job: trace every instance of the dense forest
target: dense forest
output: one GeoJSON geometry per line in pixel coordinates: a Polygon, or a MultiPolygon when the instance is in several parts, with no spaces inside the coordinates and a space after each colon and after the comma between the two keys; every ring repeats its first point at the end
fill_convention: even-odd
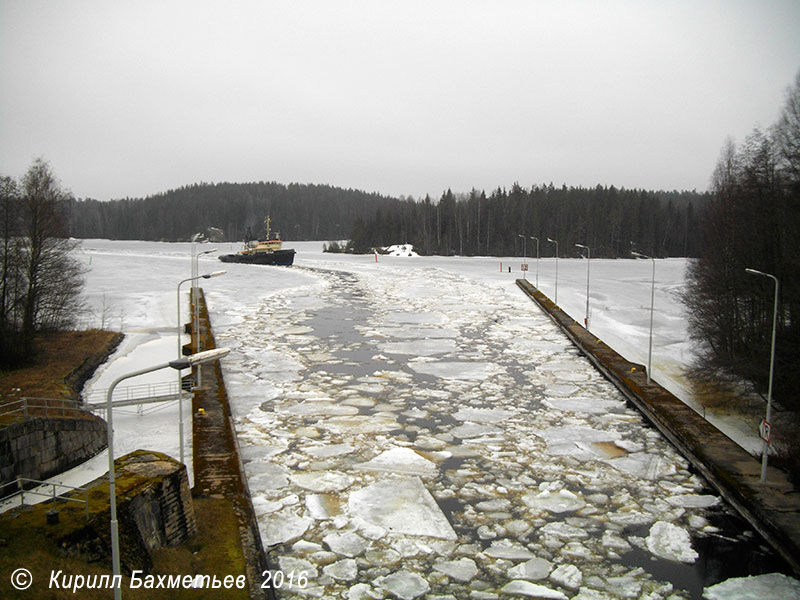
{"type": "Polygon", "coordinates": [[[650,192],[598,186],[592,189],[547,185],[524,189],[515,183],[510,190],[498,189],[489,195],[475,190],[466,195],[456,195],[448,190],[435,204],[429,197],[420,202],[406,200],[390,205],[389,210],[377,210],[371,218],[357,220],[351,236],[351,247],[356,253],[389,243],[412,243],[421,254],[456,255],[536,255],[536,241],[530,238],[538,238],[541,256],[552,256],[556,247],[546,241],[548,237],[558,241],[560,256],[577,256],[579,251],[574,245],[578,243],[590,246],[593,257],[630,256],[632,243],[636,250],[655,256],[695,256],[698,250],[698,215],[709,199],[705,195],[694,192],[650,192]]]}
{"type": "Polygon", "coordinates": [[[697,192],[653,192],[606,187],[586,188],[546,185],[524,189],[516,183],[508,190],[499,188],[487,196],[485,192],[474,190],[468,194],[444,193],[439,200],[389,197],[323,185],[263,183],[228,183],[191,185],[146,198],[109,201],[77,200],[72,203],[71,235],[81,238],[184,240],[211,227],[221,229],[227,242],[260,236],[266,214],[285,240],[350,240],[349,250],[364,253],[373,247],[410,242],[420,254],[458,255],[520,255],[529,248],[528,254],[535,255],[535,243],[530,237],[539,237],[541,256],[552,255],[553,248],[546,248],[546,237],[558,240],[562,256],[577,254],[574,243],[590,245],[593,256],[629,256],[632,241],[639,251],[656,256],[696,256],[698,249],[697,222],[708,197],[697,192]]]}
{"type": "Polygon", "coordinates": [[[103,202],[89,199],[73,201],[71,215],[71,233],[78,238],[129,239],[167,241],[189,240],[196,232],[205,232],[210,226],[222,230],[226,241],[237,241],[262,235],[265,216],[270,215],[274,228],[280,231],[284,239],[319,240],[348,238],[356,217],[373,214],[377,210],[386,208],[398,200],[379,195],[325,185],[283,184],[271,182],[243,183],[194,184],[142,199],[126,199],[103,202]]]}

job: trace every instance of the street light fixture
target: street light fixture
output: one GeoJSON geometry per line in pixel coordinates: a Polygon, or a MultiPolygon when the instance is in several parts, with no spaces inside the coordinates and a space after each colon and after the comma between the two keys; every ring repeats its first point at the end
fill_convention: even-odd
{"type": "MultiPolygon", "coordinates": [[[[197,294],[195,294],[195,301],[193,311],[193,323],[194,331],[198,332],[195,339],[195,353],[200,352],[201,348],[201,336],[199,335],[199,304],[197,301],[197,294]]],[[[192,272],[192,276],[196,276],[199,270],[199,256],[216,252],[216,248],[197,253],[194,257],[194,271],[192,272]]],[[[197,378],[197,385],[199,388],[202,384],[202,368],[198,367],[197,378]]]]}
{"type": "MultiPolygon", "coordinates": [[[[224,270],[188,278],[179,282],[177,289],[177,355],[179,360],[182,357],[181,346],[180,289],[181,285],[189,281],[193,281],[201,278],[208,279],[222,275],[227,272],[224,270]]],[[[178,373],[179,407],[179,442],[180,448],[179,450],[180,462],[184,464],[184,432],[183,411],[182,378],[179,368],[178,373]]]]}
{"type": "Polygon", "coordinates": [[[537,260],[536,265],[536,287],[538,290],[538,283],[539,261],[539,240],[537,237],[531,236],[529,238],[536,241],[536,256],[537,260]]]}
{"type": "Polygon", "coordinates": [[[586,303],[585,327],[588,331],[589,325],[589,294],[590,272],[590,268],[591,254],[590,249],[587,245],[577,244],[576,242],[575,246],[581,248],[585,249],[587,252],[587,280],[586,303]]]}
{"type": "MultiPolygon", "coordinates": [[[[193,269],[191,272],[191,277],[198,277],[199,265],[199,258],[201,255],[210,254],[215,252],[218,250],[215,248],[213,249],[204,251],[198,253],[193,256],[193,269]]],[[[196,320],[197,322],[198,314],[197,306],[195,303],[194,317],[195,327],[197,326],[196,320]]],[[[198,345],[196,345],[195,351],[198,353],[200,349],[198,341],[198,345]]]]}
{"type": "Polygon", "coordinates": [[[556,247],[555,252],[556,264],[555,287],[555,297],[554,301],[556,305],[558,305],[557,298],[558,271],[558,242],[548,237],[547,241],[555,244],[556,247]]]}
{"type": "MultiPolygon", "coordinates": [[[[779,280],[773,275],[749,268],[744,269],[749,274],[767,277],[774,281],[774,298],[773,317],[770,360],[769,379],[765,423],[769,426],[771,417],[771,405],[773,382],[775,351],[777,318],[779,291],[779,280]]],[[[762,436],[762,451],[761,484],[766,484],[766,479],[768,458],[769,440],[770,435],[762,436]]]]}
{"type": "Polygon", "coordinates": [[[652,260],[652,274],[651,291],[650,324],[649,344],[648,357],[648,362],[646,374],[647,378],[645,383],[650,384],[651,378],[652,351],[653,333],[654,300],[655,263],[655,258],[645,255],[631,250],[631,254],[639,258],[648,259],[652,260]]]}
{"type": "MultiPolygon", "coordinates": [[[[526,243],[527,239],[526,238],[523,234],[518,234],[518,238],[519,237],[523,239],[523,258],[525,262],[527,262],[526,243]]],[[[526,271],[523,271],[523,276],[526,280],[526,271]]]]}
{"type": "Polygon", "coordinates": [[[121,600],[121,578],[119,548],[119,537],[116,505],[115,474],[113,439],[113,404],[112,397],[115,387],[124,380],[169,367],[179,370],[219,359],[231,352],[229,348],[218,348],[147,368],[123,375],[115,380],[108,389],[106,401],[107,439],[109,470],[110,529],[111,535],[113,579],[115,600],[121,600]]]}

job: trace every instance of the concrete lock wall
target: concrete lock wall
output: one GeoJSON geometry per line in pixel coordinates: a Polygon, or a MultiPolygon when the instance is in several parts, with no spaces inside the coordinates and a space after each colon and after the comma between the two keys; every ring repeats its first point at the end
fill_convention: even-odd
{"type": "Polygon", "coordinates": [[[0,496],[11,492],[11,486],[15,489],[17,477],[41,480],[46,479],[81,463],[104,449],[107,444],[107,429],[105,421],[96,417],[87,416],[80,418],[55,418],[35,417],[19,422],[13,423],[0,430],[0,496]]]}

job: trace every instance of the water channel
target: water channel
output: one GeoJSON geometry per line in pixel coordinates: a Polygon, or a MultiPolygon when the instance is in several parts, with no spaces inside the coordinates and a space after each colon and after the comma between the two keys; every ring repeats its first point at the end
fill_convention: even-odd
{"type": "Polygon", "coordinates": [[[704,587],[731,577],[783,570],[774,554],[692,471],[686,461],[603,379],[532,302],[511,292],[481,287],[457,275],[421,269],[393,278],[372,279],[359,273],[309,269],[320,281],[299,294],[294,290],[277,293],[219,338],[226,345],[236,344],[238,360],[226,373],[249,482],[265,543],[282,572],[305,570],[308,585],[282,589],[279,597],[408,598],[421,597],[490,598],[539,588],[571,598],[700,598],[704,587]]]}

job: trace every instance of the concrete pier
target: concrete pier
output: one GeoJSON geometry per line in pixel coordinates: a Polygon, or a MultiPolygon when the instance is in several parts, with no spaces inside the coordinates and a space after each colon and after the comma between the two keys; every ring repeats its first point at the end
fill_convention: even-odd
{"type": "MultiPolygon", "coordinates": [[[[192,406],[194,485],[194,494],[199,495],[222,497],[232,501],[239,525],[239,533],[246,563],[246,572],[251,598],[275,598],[273,589],[261,589],[263,571],[269,568],[263,547],[239,451],[221,368],[218,362],[204,366],[202,376],[202,388],[195,392],[192,406]]],[[[192,300],[199,303],[199,333],[202,343],[202,350],[209,350],[216,347],[202,289],[192,288],[199,294],[192,300]]],[[[195,336],[198,332],[193,331],[191,348],[195,347],[195,336]]]]}

